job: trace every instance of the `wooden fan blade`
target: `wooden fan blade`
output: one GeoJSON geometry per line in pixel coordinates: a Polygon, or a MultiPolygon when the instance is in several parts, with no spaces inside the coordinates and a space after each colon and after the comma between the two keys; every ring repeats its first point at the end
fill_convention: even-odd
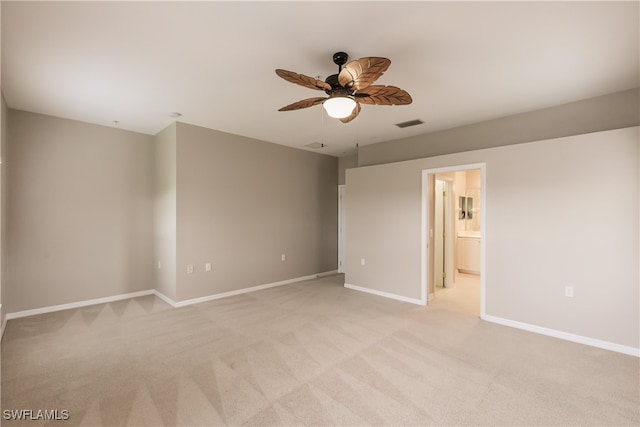
{"type": "Polygon", "coordinates": [[[338,78],[339,84],[348,89],[358,90],[363,89],[369,86],[383,74],[388,68],[391,62],[389,59],[380,57],[365,57],[348,63],[344,66],[339,74],[338,78]]]}
{"type": "Polygon", "coordinates": [[[357,92],[355,95],[357,102],[364,104],[387,105],[406,105],[412,103],[412,97],[405,91],[395,86],[373,85],[357,92]]]}
{"type": "Polygon", "coordinates": [[[278,111],[289,111],[306,108],[323,103],[327,98],[325,97],[313,97],[315,98],[310,98],[299,101],[286,106],[279,109],[278,111]]]}
{"type": "Polygon", "coordinates": [[[349,117],[338,119],[343,123],[347,123],[351,121],[357,117],[361,110],[360,104],[358,103],[356,103],[356,105],[353,110],[353,111],[349,117]]]}
{"type": "Polygon", "coordinates": [[[331,85],[323,81],[305,75],[299,74],[294,72],[281,69],[276,69],[275,71],[277,75],[284,79],[288,81],[311,89],[322,90],[331,90],[331,85]]]}

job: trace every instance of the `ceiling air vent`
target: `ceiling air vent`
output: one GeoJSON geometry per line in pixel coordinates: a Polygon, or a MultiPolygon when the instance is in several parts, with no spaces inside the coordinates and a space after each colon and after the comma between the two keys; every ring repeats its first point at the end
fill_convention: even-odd
{"type": "Polygon", "coordinates": [[[318,149],[326,147],[328,145],[318,142],[312,142],[314,143],[307,144],[304,146],[314,149],[318,149]]]}
{"type": "Polygon", "coordinates": [[[400,128],[404,128],[419,125],[424,123],[424,122],[418,119],[414,120],[413,120],[395,124],[395,126],[399,127],[400,128]]]}

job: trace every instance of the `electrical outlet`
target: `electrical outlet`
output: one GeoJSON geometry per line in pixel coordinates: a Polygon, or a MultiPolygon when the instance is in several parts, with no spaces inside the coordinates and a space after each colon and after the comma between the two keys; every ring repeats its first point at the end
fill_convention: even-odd
{"type": "Polygon", "coordinates": [[[571,286],[565,286],[565,296],[568,297],[572,297],[574,296],[573,291],[573,287],[571,286]]]}
{"type": "Polygon", "coordinates": [[[281,260],[282,262],[286,261],[286,254],[282,254],[281,256],[281,260]]]}
{"type": "Polygon", "coordinates": [[[366,263],[365,258],[361,258],[361,262],[360,260],[361,266],[365,266],[366,263]]]}
{"type": "Polygon", "coordinates": [[[210,263],[206,263],[205,266],[205,271],[210,272],[212,268],[212,264],[210,263]]]}
{"type": "Polygon", "coordinates": [[[157,268],[160,269],[162,268],[161,261],[158,261],[157,264],[157,268]]]}
{"type": "Polygon", "coordinates": [[[190,264],[188,265],[187,266],[187,274],[192,274],[194,271],[194,266],[190,264]]]}

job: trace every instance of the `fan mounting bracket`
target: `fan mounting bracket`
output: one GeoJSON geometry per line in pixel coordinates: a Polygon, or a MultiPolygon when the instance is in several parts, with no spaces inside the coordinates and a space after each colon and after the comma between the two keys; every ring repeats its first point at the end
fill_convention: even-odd
{"type": "Polygon", "coordinates": [[[343,70],[342,69],[342,66],[347,63],[349,57],[347,53],[343,52],[337,52],[333,54],[333,62],[337,65],[339,66],[339,71],[343,70]]]}

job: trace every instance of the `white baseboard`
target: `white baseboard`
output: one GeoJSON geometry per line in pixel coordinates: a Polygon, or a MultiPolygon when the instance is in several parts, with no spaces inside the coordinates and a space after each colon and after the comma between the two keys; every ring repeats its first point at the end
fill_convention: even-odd
{"type": "Polygon", "coordinates": [[[416,299],[402,296],[382,291],[380,291],[351,284],[345,283],[343,287],[350,289],[375,295],[391,299],[397,300],[414,304],[419,305],[424,305],[427,303],[419,299],[416,299]]]}
{"type": "Polygon", "coordinates": [[[100,304],[148,295],[154,294],[155,290],[144,290],[146,291],[141,291],[117,295],[113,296],[94,299],[59,305],[27,310],[11,313],[7,313],[5,319],[7,320],[36,315],[65,310],[100,304]]]}
{"type": "Polygon", "coordinates": [[[175,301],[167,296],[163,294],[157,290],[154,290],[153,292],[155,296],[156,296],[161,299],[166,303],[174,308],[178,307],[177,306],[175,301]]]}
{"type": "Polygon", "coordinates": [[[177,308],[205,302],[233,296],[253,292],[270,288],[313,279],[322,277],[336,273],[337,270],[330,271],[291,279],[240,289],[206,296],[182,301],[175,301],[157,291],[154,291],[155,295],[162,299],[174,308],[177,308]]]}
{"type": "Polygon", "coordinates": [[[341,273],[337,270],[332,270],[325,272],[316,274],[315,276],[318,278],[326,277],[329,276],[341,273]]]}
{"type": "MultiPolygon", "coordinates": [[[[147,290],[53,306],[39,308],[11,313],[7,313],[0,328],[0,343],[3,337],[8,320],[35,315],[111,302],[148,295],[155,295],[171,306],[176,308],[261,290],[293,283],[322,277],[337,273],[337,269],[329,272],[320,273],[252,287],[207,296],[178,302],[175,301],[156,290],[147,290]]],[[[490,322],[582,344],[633,356],[640,357],[640,348],[633,347],[587,337],[493,316],[486,315],[482,319],[490,322]]],[[[362,287],[356,285],[345,283],[344,287],[354,290],[418,305],[426,305],[423,301],[394,294],[362,287]]]]}
{"type": "Polygon", "coordinates": [[[485,315],[483,320],[498,324],[528,331],[569,341],[616,352],[638,357],[640,357],[640,348],[636,348],[601,340],[569,333],[511,320],[493,316],[485,315]]]}
{"type": "Polygon", "coordinates": [[[7,320],[65,310],[106,303],[126,299],[149,295],[155,295],[170,305],[175,308],[227,297],[297,282],[322,277],[336,273],[337,270],[330,271],[276,282],[207,296],[183,301],[175,301],[155,289],[129,293],[65,304],[21,311],[12,313],[7,313],[3,322],[0,334],[4,333],[7,320]]]}

